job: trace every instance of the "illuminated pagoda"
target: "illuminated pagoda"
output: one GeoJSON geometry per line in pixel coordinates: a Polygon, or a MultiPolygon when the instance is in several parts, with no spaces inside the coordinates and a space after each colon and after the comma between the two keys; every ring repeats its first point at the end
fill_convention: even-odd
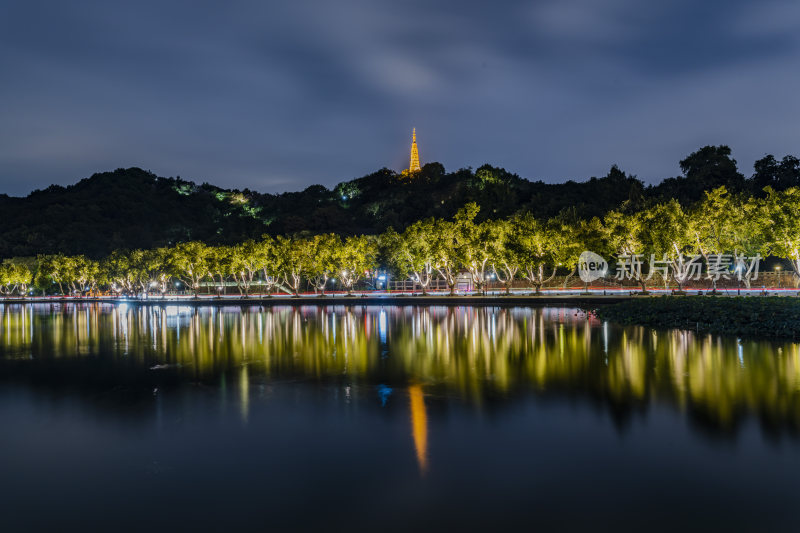
{"type": "Polygon", "coordinates": [[[410,156],[410,165],[408,171],[409,173],[413,173],[418,171],[421,169],[420,164],[418,149],[416,141],[416,136],[415,127],[412,130],[412,140],[410,156]]]}

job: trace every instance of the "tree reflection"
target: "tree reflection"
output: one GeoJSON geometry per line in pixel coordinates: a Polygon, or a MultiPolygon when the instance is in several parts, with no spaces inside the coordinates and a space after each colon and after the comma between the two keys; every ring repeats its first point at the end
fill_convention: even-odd
{"type": "Polygon", "coordinates": [[[241,398],[241,417],[248,420],[249,382],[254,379],[298,379],[350,384],[387,384],[410,387],[413,429],[421,467],[424,471],[425,429],[425,412],[421,387],[455,394],[478,406],[497,396],[508,398],[532,389],[542,396],[577,396],[609,408],[622,421],[626,414],[656,403],[671,405],[715,431],[731,431],[749,415],[757,416],[763,426],[775,430],[800,428],[800,345],[720,337],[675,330],[661,331],[637,327],[617,328],[573,310],[545,308],[306,306],[245,307],[115,306],[107,304],[38,304],[34,305],[0,305],[0,356],[5,360],[64,363],[86,357],[97,358],[121,372],[165,373],[180,381],[218,382],[223,374],[236,380],[241,398]]]}

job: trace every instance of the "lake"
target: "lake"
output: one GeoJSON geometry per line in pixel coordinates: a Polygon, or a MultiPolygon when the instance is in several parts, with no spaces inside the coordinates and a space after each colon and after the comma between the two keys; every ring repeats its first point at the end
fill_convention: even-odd
{"type": "Polygon", "coordinates": [[[613,326],[575,309],[549,308],[313,305],[207,306],[48,303],[0,305],[0,527],[1,531],[56,530],[114,531],[457,530],[772,530],[798,530],[800,517],[795,511],[800,485],[800,344],[732,338],[683,331],[613,326]]]}

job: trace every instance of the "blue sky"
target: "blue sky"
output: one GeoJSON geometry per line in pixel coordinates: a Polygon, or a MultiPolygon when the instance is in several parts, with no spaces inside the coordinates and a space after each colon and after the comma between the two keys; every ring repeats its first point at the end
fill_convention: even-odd
{"type": "Polygon", "coordinates": [[[69,184],[98,171],[136,165],[164,175],[268,192],[299,190],[317,182],[328,186],[386,166],[400,171],[407,163],[411,127],[417,127],[422,162],[438,160],[449,169],[492,163],[529,178],[554,182],[605,175],[612,163],[650,183],[679,174],[678,161],[704,144],[729,144],[744,174],[751,175],[753,161],[767,153],[800,155],[800,2],[788,0],[647,2],[628,0],[473,1],[441,2],[364,0],[271,2],[234,0],[222,3],[201,1],[69,2],[3,0],[0,11],[0,192],[20,195],[52,183],[69,184]]]}

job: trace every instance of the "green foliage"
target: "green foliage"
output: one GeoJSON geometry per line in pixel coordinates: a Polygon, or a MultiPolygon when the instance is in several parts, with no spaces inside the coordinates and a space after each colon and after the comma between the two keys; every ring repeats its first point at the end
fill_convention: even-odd
{"type": "MultiPolygon", "coordinates": [[[[256,283],[269,293],[276,289],[295,295],[309,288],[323,294],[333,281],[348,293],[383,266],[391,270],[392,277],[413,280],[425,291],[438,277],[454,292],[458,276],[468,274],[479,292],[495,277],[508,291],[520,277],[538,290],[558,272],[572,278],[582,251],[595,251],[613,262],[622,255],[641,255],[645,263],[652,257],[669,265],[673,279],[681,289],[694,266],[689,259],[699,252],[708,260],[711,254],[773,255],[789,262],[800,277],[800,189],[788,186],[797,182],[800,163],[790,155],[779,162],[771,155],[757,162],[754,177],[745,180],[726,146],[706,146],[681,161],[682,176],[650,188],[613,165],[606,177],[554,185],[528,181],[492,165],[446,173],[441,164],[431,162],[411,178],[386,169],[333,187],[312,186],[301,192],[272,195],[227,190],[173,178],[163,179],[137,168],[97,174],[70,187],[51,187],[22,198],[0,197],[5,222],[0,227],[0,254],[38,253],[37,259],[3,267],[0,286],[4,295],[27,288],[24,265],[37,288],[49,294],[88,294],[99,288],[124,295],[164,294],[176,279],[196,294],[209,283],[223,293],[234,284],[242,296],[248,296],[256,283]]],[[[649,271],[637,277],[643,289],[654,273],[649,271]]]]}
{"type": "Polygon", "coordinates": [[[336,254],[342,245],[340,237],[334,234],[315,235],[309,242],[310,247],[306,269],[306,274],[315,291],[319,291],[321,295],[324,295],[328,282],[335,273],[337,269],[337,259],[336,254]]]}
{"type": "Polygon", "coordinates": [[[485,286],[488,281],[487,275],[493,259],[496,259],[502,246],[502,235],[505,229],[491,220],[476,223],[475,219],[481,209],[476,203],[468,203],[454,216],[455,228],[455,239],[456,253],[460,263],[469,273],[475,286],[479,292],[485,292],[485,286]]]}
{"type": "Polygon", "coordinates": [[[735,192],[749,190],[750,185],[742,174],[738,172],[736,161],[731,158],[731,149],[727,146],[706,146],[691,154],[681,161],[680,166],[685,176],[666,179],[652,189],[651,194],[656,198],[663,201],[673,198],[677,199],[685,206],[702,199],[704,192],[724,186],[729,190],[735,192]]]}
{"type": "Polygon", "coordinates": [[[767,188],[768,197],[765,202],[763,209],[758,216],[763,221],[765,248],[769,253],[789,259],[796,275],[800,276],[800,188],[794,187],[781,192],[776,192],[767,188]]]}
{"type": "Polygon", "coordinates": [[[655,187],[645,187],[641,181],[613,166],[605,177],[555,184],[526,180],[501,168],[485,165],[476,170],[462,169],[449,173],[438,163],[427,164],[410,180],[386,168],[358,179],[343,182],[331,189],[316,185],[302,191],[275,195],[224,189],[205,184],[200,185],[177,178],[161,178],[136,167],[97,174],[69,187],[52,186],[23,198],[0,196],[4,222],[0,227],[0,257],[27,256],[38,254],[81,254],[98,259],[117,249],[143,249],[164,247],[195,240],[213,245],[232,244],[258,238],[266,231],[272,235],[331,232],[342,235],[377,234],[392,226],[400,232],[416,221],[432,217],[449,219],[470,201],[482,207],[476,221],[500,219],[527,212],[542,220],[562,214],[573,220],[601,217],[624,204],[635,211],[654,201],[677,198],[685,208],[703,198],[703,192],[724,185],[731,192],[748,191],[758,195],[766,184],[778,191],[800,183],[800,162],[790,155],[779,162],[771,155],[757,162],[755,175],[749,180],[744,180],[730,156],[730,149],[724,147],[704,147],[681,162],[685,176],[672,178],[655,187]]]}
{"type": "Polygon", "coordinates": [[[0,295],[7,296],[14,294],[15,292],[19,295],[25,295],[33,277],[30,270],[27,265],[17,262],[5,262],[0,265],[0,295]]]}
{"type": "Polygon", "coordinates": [[[195,241],[179,244],[172,248],[167,259],[168,268],[173,276],[182,280],[197,296],[200,285],[200,282],[211,272],[210,267],[215,266],[211,256],[212,251],[205,243],[195,241]]]}
{"type": "Polygon", "coordinates": [[[515,264],[522,270],[522,275],[536,288],[537,294],[543,285],[555,276],[560,259],[558,251],[567,247],[564,240],[568,238],[567,234],[562,232],[559,224],[555,221],[545,222],[538,220],[529,213],[512,218],[507,230],[504,249],[499,260],[504,263],[515,264]]]}
{"type": "Polygon", "coordinates": [[[380,237],[380,244],[385,258],[394,275],[404,279],[410,277],[422,287],[423,294],[427,292],[427,288],[434,277],[435,247],[435,224],[433,219],[427,219],[413,223],[401,235],[390,228],[380,237]]]}
{"type": "Polygon", "coordinates": [[[800,187],[800,159],[790,155],[785,156],[779,163],[773,155],[768,155],[754,163],[755,172],[752,178],[752,191],[755,193],[769,187],[774,190],[781,191],[793,187],[800,187]]]}
{"type": "Polygon", "coordinates": [[[338,276],[350,295],[355,285],[362,277],[370,274],[377,266],[378,242],[374,237],[363,236],[353,236],[345,238],[340,247],[334,251],[334,260],[338,267],[338,276]]]}
{"type": "Polygon", "coordinates": [[[0,210],[3,214],[3,223],[0,227],[0,257],[42,254],[83,254],[91,258],[101,258],[116,249],[143,249],[174,245],[179,242],[198,240],[210,243],[232,243],[260,235],[265,229],[265,222],[245,211],[250,204],[231,201],[232,192],[205,185],[201,186],[175,178],[160,178],[137,167],[98,174],[68,187],[52,186],[44,190],[35,191],[25,198],[0,197],[0,210]]]}

